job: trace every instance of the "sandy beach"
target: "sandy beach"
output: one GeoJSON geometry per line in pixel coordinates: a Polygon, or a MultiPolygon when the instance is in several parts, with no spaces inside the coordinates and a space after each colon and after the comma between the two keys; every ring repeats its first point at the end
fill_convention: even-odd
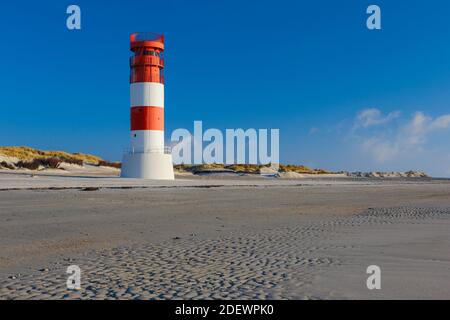
{"type": "Polygon", "coordinates": [[[354,179],[350,178],[276,179],[257,177],[179,177],[174,181],[145,181],[102,176],[97,177],[19,174],[1,172],[0,180],[0,299],[317,299],[450,299],[450,181],[443,179],[354,179]],[[382,273],[382,290],[368,290],[366,286],[366,267],[378,264],[382,273]],[[76,264],[81,268],[81,291],[71,291],[66,288],[66,267],[76,264]]]}

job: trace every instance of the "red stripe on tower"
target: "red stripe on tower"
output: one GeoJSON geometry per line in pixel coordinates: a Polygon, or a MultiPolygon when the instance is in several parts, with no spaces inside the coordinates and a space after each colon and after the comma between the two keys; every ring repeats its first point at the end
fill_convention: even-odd
{"type": "Polygon", "coordinates": [[[164,131],[164,109],[160,107],[146,106],[142,107],[131,107],[131,131],[138,130],[159,130],[164,131]]]}

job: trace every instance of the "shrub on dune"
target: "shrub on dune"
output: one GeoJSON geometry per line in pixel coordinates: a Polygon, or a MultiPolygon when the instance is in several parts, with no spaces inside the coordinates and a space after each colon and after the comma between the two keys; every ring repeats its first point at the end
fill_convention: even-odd
{"type": "Polygon", "coordinates": [[[15,168],[15,166],[5,161],[2,161],[0,164],[0,168],[8,168],[6,169],[14,170],[15,168]]]}
{"type": "Polygon", "coordinates": [[[37,170],[42,167],[43,168],[45,168],[58,169],[62,162],[60,159],[56,158],[37,158],[39,159],[34,159],[31,161],[22,161],[22,160],[16,163],[16,167],[18,168],[22,168],[32,170],[37,170]]]}
{"type": "Polygon", "coordinates": [[[38,170],[40,166],[40,161],[33,160],[31,161],[23,161],[21,160],[15,164],[17,168],[21,168],[31,170],[38,170]]]}
{"type": "Polygon", "coordinates": [[[102,160],[98,162],[98,166],[112,167],[115,168],[120,169],[121,167],[121,163],[119,162],[110,162],[102,160]]]}
{"type": "Polygon", "coordinates": [[[55,169],[59,168],[59,167],[62,162],[60,159],[56,158],[49,158],[45,159],[37,159],[40,160],[42,165],[49,168],[55,169]]]}

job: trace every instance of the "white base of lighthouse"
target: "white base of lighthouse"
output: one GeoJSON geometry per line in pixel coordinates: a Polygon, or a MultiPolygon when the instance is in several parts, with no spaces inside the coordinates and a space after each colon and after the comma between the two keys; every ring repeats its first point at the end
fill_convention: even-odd
{"type": "Polygon", "coordinates": [[[166,180],[174,180],[174,173],[173,169],[172,156],[171,154],[157,153],[128,153],[123,156],[121,175],[122,178],[136,178],[143,179],[166,180]]]}

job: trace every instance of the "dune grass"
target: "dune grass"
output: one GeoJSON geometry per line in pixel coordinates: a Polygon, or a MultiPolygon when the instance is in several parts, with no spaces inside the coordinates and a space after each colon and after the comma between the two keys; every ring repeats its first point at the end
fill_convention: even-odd
{"type": "MultiPolygon", "coordinates": [[[[72,164],[81,165],[85,163],[100,166],[107,166],[117,168],[121,167],[121,162],[112,162],[106,161],[99,157],[94,155],[79,153],[70,153],[62,151],[46,151],[24,146],[17,147],[12,145],[11,147],[0,147],[0,155],[17,158],[18,162],[14,165],[17,167],[28,168],[47,167],[58,168],[61,162],[72,164]]],[[[259,174],[262,168],[267,168],[271,166],[270,164],[265,165],[245,164],[234,164],[230,165],[220,164],[204,164],[200,165],[175,165],[174,170],[180,172],[197,172],[219,170],[230,170],[239,173],[259,174]]],[[[312,169],[302,165],[283,165],[279,164],[279,172],[294,172],[302,174],[326,174],[331,172],[321,169],[312,169]]],[[[7,167],[5,163],[2,167],[7,167]]]]}
{"type": "Polygon", "coordinates": [[[280,165],[280,171],[283,172],[295,172],[301,174],[328,174],[333,172],[321,169],[312,169],[303,165],[293,165],[287,164],[289,165],[280,165]]]}
{"type": "Polygon", "coordinates": [[[5,156],[18,158],[21,161],[26,161],[30,162],[36,159],[40,159],[55,158],[67,163],[82,165],[84,163],[98,164],[103,159],[99,157],[92,155],[80,153],[70,153],[62,151],[45,151],[29,147],[21,146],[19,147],[13,146],[11,147],[0,147],[0,154],[5,156]]]}
{"type": "MultiPolygon", "coordinates": [[[[244,173],[259,174],[262,168],[268,168],[272,165],[268,164],[266,165],[244,164],[234,164],[230,165],[220,164],[203,164],[201,165],[175,165],[174,169],[179,172],[197,172],[213,170],[231,170],[238,173],[244,173]]],[[[279,172],[293,172],[305,174],[327,174],[332,172],[321,169],[312,169],[302,165],[279,165],[279,172]]]]}

